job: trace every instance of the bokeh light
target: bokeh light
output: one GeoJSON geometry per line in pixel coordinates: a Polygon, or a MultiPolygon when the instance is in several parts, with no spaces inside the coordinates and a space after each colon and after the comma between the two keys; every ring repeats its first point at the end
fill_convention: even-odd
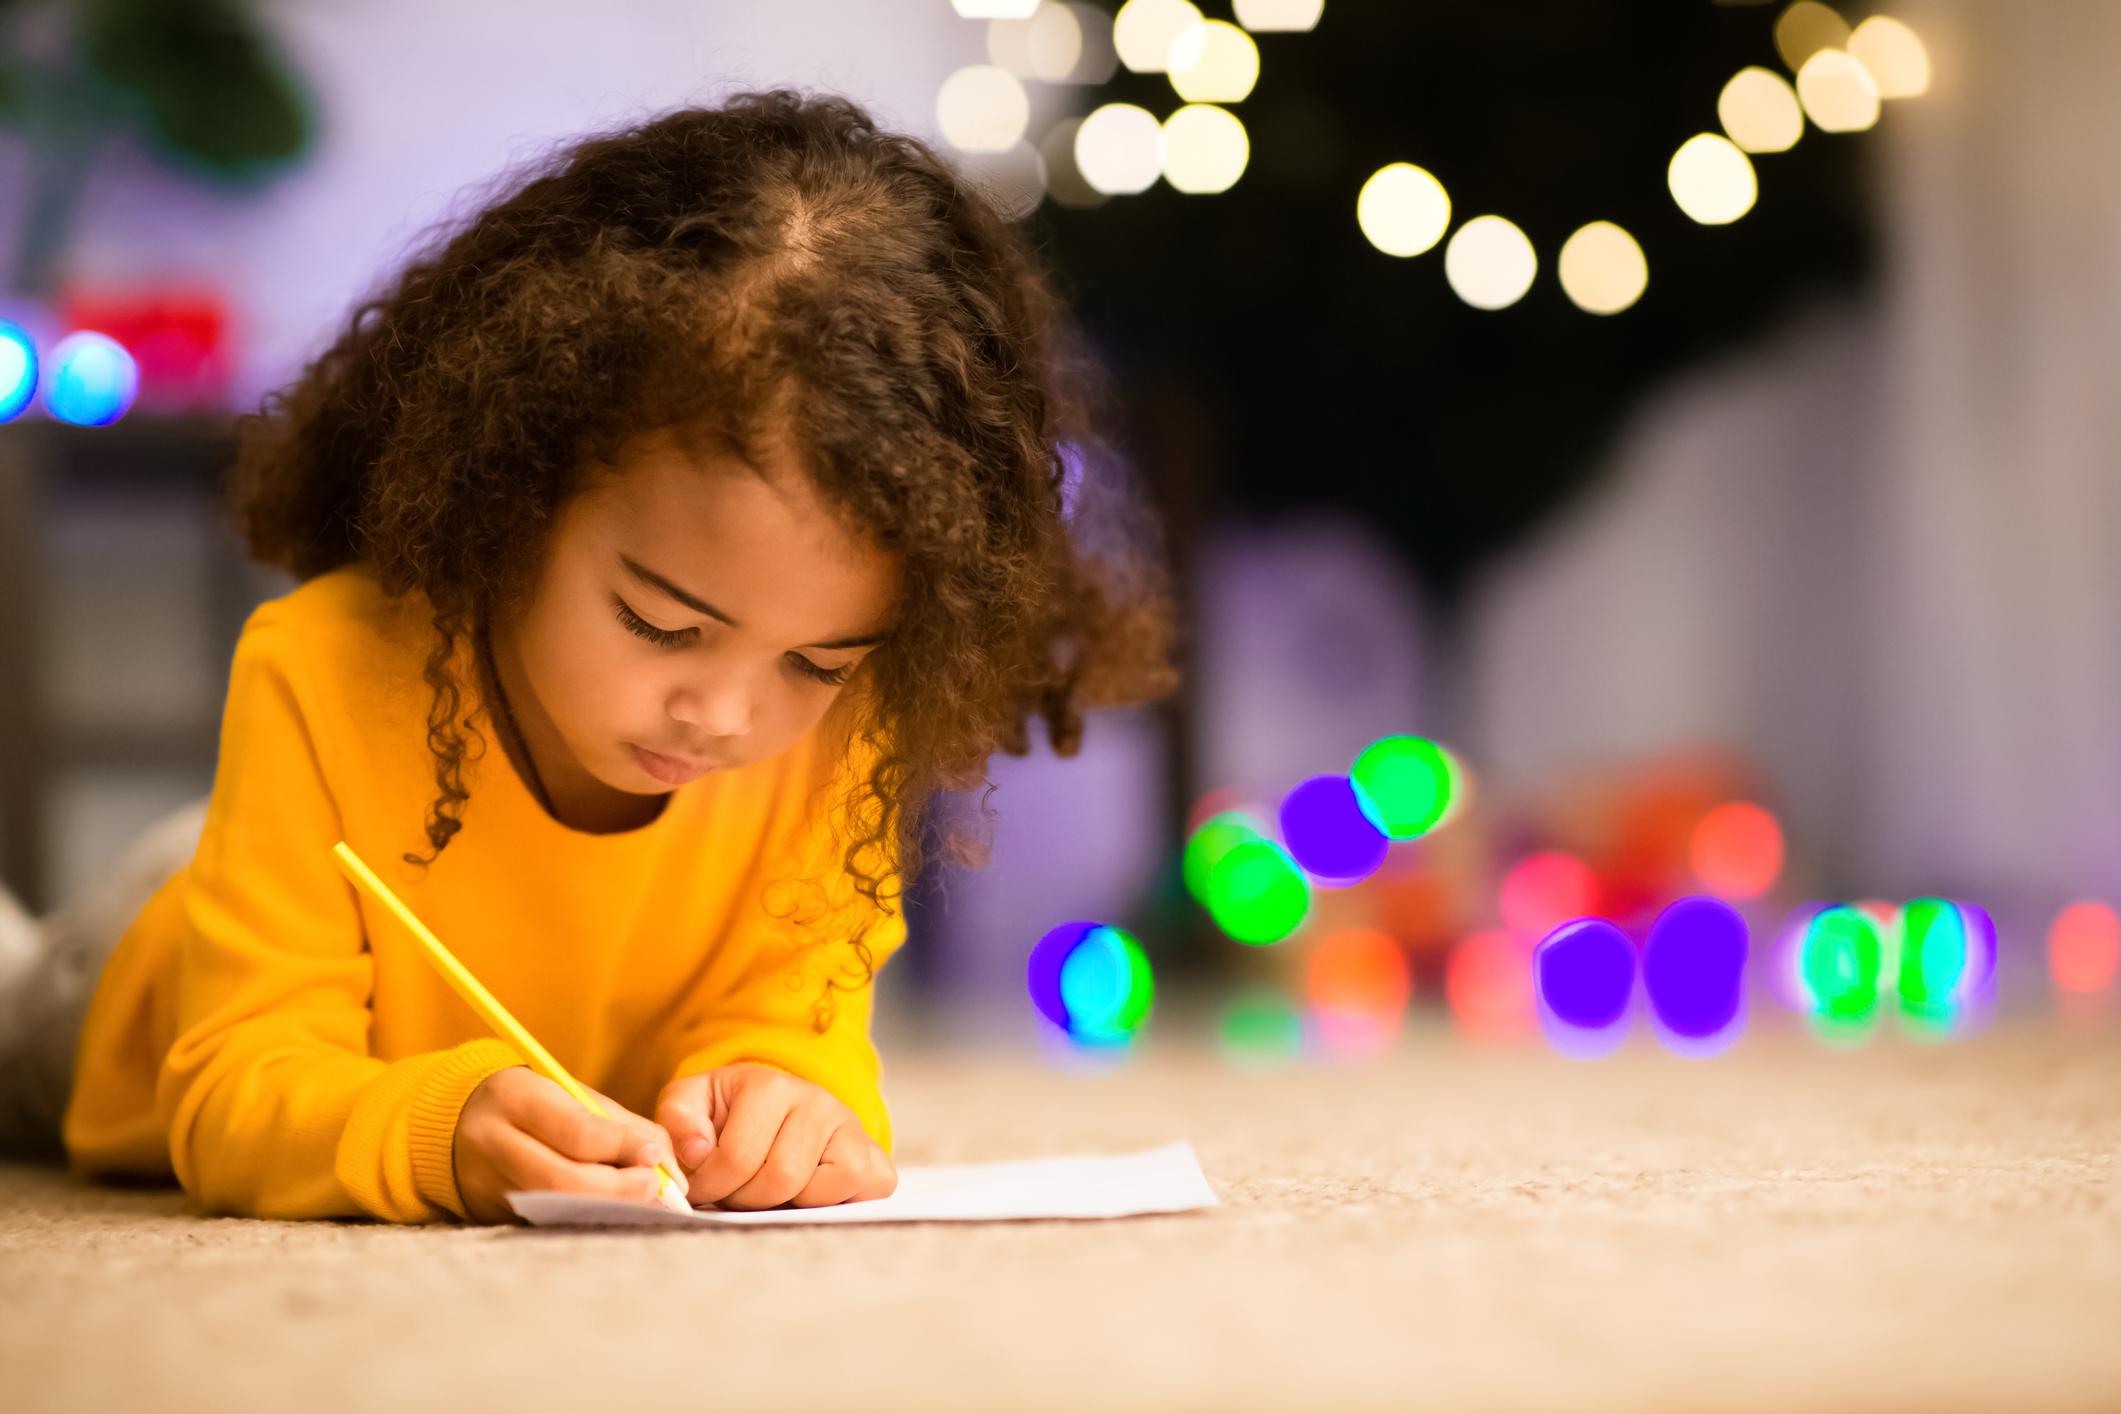
{"type": "Polygon", "coordinates": [[[1236,0],[1234,8],[1239,23],[1252,32],[1306,32],[1314,29],[1322,15],[1324,0],[1236,0]]]}
{"type": "Polygon", "coordinates": [[[1370,1053],[1384,1046],[1396,1032],[1411,993],[1411,976],[1404,952],[1394,937],[1377,929],[1342,929],[1323,938],[1307,960],[1306,989],[1321,1047],[1329,1053],[1344,1055],[1370,1053]]]}
{"type": "Polygon", "coordinates": [[[1798,71],[1819,50],[1845,48],[1850,40],[1850,27],[1838,12],[1814,0],[1799,0],[1783,11],[1776,21],[1773,33],[1775,45],[1784,62],[1793,73],[1798,71]]]}
{"type": "Polygon", "coordinates": [[[1253,839],[1231,846],[1216,862],[1207,879],[1207,905],[1218,926],[1233,939],[1255,946],[1274,944],[1293,934],[1304,922],[1310,907],[1310,889],[1305,876],[1283,848],[1269,840],[1253,839]]]}
{"type": "Polygon", "coordinates": [[[1895,99],[1920,95],[1928,89],[1931,76],[1929,57],[1920,39],[1907,25],[1888,16],[1876,15],[1858,24],[1848,42],[1848,51],[1870,74],[1882,99],[1895,99]]]}
{"type": "Polygon", "coordinates": [[[1689,854],[1692,871],[1705,889],[1723,899],[1750,900],[1764,896],[1780,876],[1785,860],[1784,832],[1776,819],[1767,809],[1748,801],[1728,801],[1704,815],[1691,832],[1689,854]]]}
{"type": "Polygon", "coordinates": [[[1026,19],[997,19],[989,22],[986,45],[991,62],[1019,77],[1054,83],[1069,81],[1082,63],[1085,37],[1082,21],[1070,5],[1046,0],[1026,19]]]}
{"type": "Polygon", "coordinates": [[[1742,1029],[1745,972],[1750,941],[1744,921],[1730,905],[1713,897],[1692,897],[1679,900],[1663,910],[1653,925],[1641,958],[1644,987],[1661,1041],[1676,1053],[1699,1056],[1718,1053],[1734,1044],[1742,1029]]]}
{"type": "Polygon", "coordinates": [[[1866,69],[1850,55],[1838,50],[1821,50],[1808,59],[1796,77],[1797,92],[1808,117],[1825,132],[1848,132],[1868,129],[1877,122],[1880,112],[1879,90],[1866,69]]]}
{"type": "Polygon", "coordinates": [[[1607,221],[1595,221],[1580,228],[1562,245],[1557,264],[1559,278],[1566,294],[1579,308],[1598,315],[1619,313],[1637,302],[1648,283],[1647,261],[1639,244],[1624,228],[1607,221]]]}
{"type": "Polygon", "coordinates": [[[1501,216],[1485,215],[1466,222],[1452,237],[1445,251],[1445,272],[1452,289],[1468,304],[1480,309],[1498,310],[1516,303],[1530,288],[1538,268],[1537,256],[1529,239],[1519,227],[1501,216]]]}
{"type": "Polygon", "coordinates": [[[1877,1013],[1884,948],[1878,921],[1859,907],[1838,904],[1821,910],[1811,918],[1805,934],[1801,959],[1802,975],[1814,1022],[1829,1039],[1857,1037],[1867,1030],[1877,1013]]]}
{"type": "Polygon", "coordinates": [[[1563,851],[1551,850],[1528,855],[1515,863],[1504,875],[1500,890],[1500,909],[1505,925],[1521,936],[1540,938],[1561,924],[1596,912],[1600,903],[1596,873],[1583,860],[1563,851]]]}
{"type": "Polygon", "coordinates": [[[1771,992],[1782,1005],[1792,1011],[1808,1014],[1814,1010],[1815,1003],[1804,975],[1806,942],[1812,920],[1832,904],[1808,901],[1794,908],[1779,926],[1772,945],[1768,979],[1771,992]]]}
{"type": "Polygon", "coordinates": [[[1580,1059],[1593,1059],[1610,1053],[1624,1040],[1636,973],[1635,948],[1616,926],[1602,919],[1584,918],[1566,924],[1543,937],[1534,954],[1533,969],[1540,1022],[1551,1043],[1564,1054],[1580,1059]]]}
{"type": "Polygon", "coordinates": [[[1205,21],[1199,53],[1189,65],[1169,69],[1169,80],[1180,97],[1191,103],[1232,103],[1244,100],[1252,91],[1259,77],[1260,61],[1256,44],[1243,30],[1222,20],[1205,21]]]}
{"type": "Polygon", "coordinates": [[[81,331],[66,336],[51,351],[43,392],[44,407],[55,418],[74,425],[99,426],[117,422],[132,405],[139,386],[138,368],[131,354],[115,340],[94,331],[81,331]]]}
{"type": "Polygon", "coordinates": [[[1029,990],[1038,1011],[1081,1045],[1103,1047],[1126,1045],[1139,1030],[1154,1000],[1154,980],[1146,957],[1137,940],[1123,930],[1087,922],[1073,922],[1049,931],[1034,948],[1028,970],[1029,990]]]}
{"type": "Polygon", "coordinates": [[[1131,71],[1142,73],[1167,72],[1171,67],[1186,67],[1196,57],[1205,39],[1205,25],[1200,11],[1186,0],[1127,0],[1114,17],[1113,38],[1120,61],[1131,71]]]}
{"type": "Polygon", "coordinates": [[[1414,735],[1385,736],[1365,749],[1352,764],[1349,777],[1368,816],[1392,840],[1410,840],[1427,833],[1447,819],[1463,794],[1463,774],[1454,757],[1437,743],[1414,735]]]}
{"type": "Polygon", "coordinates": [[[1029,17],[1039,8],[1040,0],[952,0],[953,7],[959,16],[971,19],[1024,19],[1029,17]]]}
{"type": "Polygon", "coordinates": [[[1021,142],[1003,152],[967,154],[960,166],[960,175],[968,185],[981,191],[1005,220],[1017,220],[1031,213],[1047,193],[1048,183],[1047,171],[1039,150],[1021,142]]]}
{"type": "Polygon", "coordinates": [[[1261,1070],[1280,1068],[1297,1060],[1302,1053],[1304,1028],[1301,1010],[1286,993],[1270,988],[1257,988],[1238,993],[1223,1009],[1217,1025],[1217,1048],[1226,1061],[1238,1069],[1261,1070]]]}
{"type": "Polygon", "coordinates": [[[1743,69],[1726,84],[1718,101],[1718,116],[1728,137],[1740,148],[1750,153],[1784,152],[1794,146],[1803,135],[1804,114],[1796,92],[1786,80],[1766,68],[1755,66],[1743,69]]]}
{"type": "Polygon", "coordinates": [[[1379,169],[1368,179],[1358,195],[1357,220],[1366,238],[1381,252],[1406,258],[1430,250],[1449,228],[1451,202],[1441,183],[1423,168],[1398,161],[1379,169]]]}
{"type": "Polygon", "coordinates": [[[1155,183],[1163,170],[1164,140],[1162,125],[1149,112],[1135,105],[1117,103],[1102,105],[1085,118],[1076,132],[1074,149],[1075,167],[1092,189],[1107,196],[1140,193],[1155,183]]]}
{"type": "Polygon", "coordinates": [[[1896,985],[1902,1016],[1918,1029],[1941,1033],[1949,1028],[1959,1011],[1968,970],[1969,944],[1964,917],[1956,903],[1940,898],[1923,898],[1910,901],[1902,913],[1902,939],[1896,985]]]}
{"type": "Polygon", "coordinates": [[[1044,164],[1047,193],[1058,203],[1071,208],[1086,209],[1102,205],[1111,198],[1090,185],[1081,172],[1076,162],[1076,141],[1082,119],[1068,118],[1056,123],[1040,141],[1039,152],[1044,164]]]}
{"type": "Polygon", "coordinates": [[[1163,125],[1164,150],[1163,175],[1175,190],[1190,194],[1211,194],[1228,190],[1244,172],[1250,156],[1249,140],[1241,121],[1227,110],[1207,104],[1191,104],[1177,110],[1163,125]]]}
{"type": "Polygon", "coordinates": [[[34,340],[28,332],[13,322],[0,320],[0,423],[11,421],[22,413],[32,401],[38,381],[38,361],[34,340]]]}
{"type": "Polygon", "coordinates": [[[1314,879],[1329,886],[1345,886],[1369,877],[1384,862],[1390,841],[1367,812],[1352,781],[1347,776],[1323,775],[1307,779],[1288,794],[1279,811],[1282,837],[1291,855],[1314,879]]]}
{"type": "Polygon", "coordinates": [[[1019,79],[998,65],[986,64],[961,68],[946,78],[937,96],[936,113],[939,131],[952,146],[967,153],[996,153],[1008,150],[1023,139],[1030,117],[1029,99],[1019,79]]]}
{"type": "Polygon", "coordinates": [[[1737,145],[1721,135],[1701,133],[1690,139],[1676,151],[1668,170],[1668,185],[1675,202],[1693,221],[1709,225],[1727,224],[1745,215],[1757,201],[1757,179],[1750,160],[1737,145]]]}
{"type": "Polygon", "coordinates": [[[1446,965],[1445,984],[1447,1000],[1457,1025],[1469,1036],[1484,1040],[1511,1040],[1528,1034],[1536,1027],[1531,942],[1505,929],[1487,929],[1467,937],[1452,952],[1446,965]]]}
{"type": "Polygon", "coordinates": [[[2112,906],[2097,900],[2077,900],[2058,912],[2047,933],[2047,963],[2053,985],[2067,992],[2083,994],[2098,992],[2112,985],[2121,966],[2121,918],[2112,906]]]}
{"type": "Polygon", "coordinates": [[[1209,882],[1215,867],[1229,850],[1240,844],[1264,838],[1265,830],[1256,820],[1241,811],[1223,810],[1205,819],[1191,831],[1182,855],[1182,877],[1189,892],[1205,907],[1209,905],[1209,882]]]}

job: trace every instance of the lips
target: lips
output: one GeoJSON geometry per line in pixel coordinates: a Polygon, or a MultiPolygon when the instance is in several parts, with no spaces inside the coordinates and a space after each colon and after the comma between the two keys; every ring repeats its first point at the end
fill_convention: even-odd
{"type": "Polygon", "coordinates": [[[708,773],[712,768],[712,763],[703,759],[678,757],[652,751],[637,745],[628,744],[637,764],[648,774],[666,785],[675,786],[683,785],[708,773]]]}

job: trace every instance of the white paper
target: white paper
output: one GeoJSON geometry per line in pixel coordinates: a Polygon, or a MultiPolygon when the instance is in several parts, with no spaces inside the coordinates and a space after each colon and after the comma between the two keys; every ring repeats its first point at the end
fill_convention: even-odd
{"type": "Polygon", "coordinates": [[[549,1191],[513,1192],[506,1196],[517,1214],[534,1225],[673,1227],[708,1225],[762,1226],[803,1224],[994,1221],[1036,1219],[1090,1219],[1188,1211],[1218,1205],[1188,1140],[1154,1149],[1117,1156],[1081,1156],[901,1169],[897,1191],[889,1198],[829,1207],[738,1212],[698,1208],[688,1216],[657,1206],[549,1191]]]}

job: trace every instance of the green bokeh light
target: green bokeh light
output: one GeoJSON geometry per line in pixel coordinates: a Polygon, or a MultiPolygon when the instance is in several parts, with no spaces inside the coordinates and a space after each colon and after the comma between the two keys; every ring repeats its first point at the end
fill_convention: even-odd
{"type": "Polygon", "coordinates": [[[1154,999],[1154,980],[1146,954],[1135,937],[1123,930],[1102,925],[1089,931],[1062,964],[1058,984],[1070,1017],[1070,1035],[1081,1044],[1095,1046],[1114,1046],[1128,1044],[1140,1027],[1154,999]]]}
{"type": "Polygon", "coordinates": [[[1265,839],[1255,838],[1235,843],[1221,854],[1210,872],[1206,889],[1208,908],[1223,931],[1241,942],[1259,946],[1280,941],[1299,929],[1308,913],[1310,888],[1302,871],[1281,847],[1265,839]]]}
{"type": "Polygon", "coordinates": [[[1303,1042],[1302,1012],[1288,995],[1270,987],[1241,992],[1222,1012],[1217,1033],[1218,1049],[1229,1063],[1241,1069],[1262,1070],[1284,1066],[1300,1058],[1303,1042]]]}
{"type": "Polygon", "coordinates": [[[1389,736],[1374,743],[1360,754],[1349,772],[1366,813],[1393,840],[1415,839],[1436,827],[1448,813],[1459,790],[1458,770],[1449,753],[1432,741],[1414,736],[1389,736]]]}
{"type": "Polygon", "coordinates": [[[1812,999],[1814,1019],[1828,1032],[1853,1032],[1866,1027],[1874,1018],[1879,1002],[1879,984],[1882,950],[1877,924],[1858,908],[1844,905],[1824,910],[1813,919],[1806,932],[1801,960],[1803,978],[1812,999]]]}
{"type": "Polygon", "coordinates": [[[1903,1014],[1918,1030],[1949,1026],[1957,1009],[1957,992],[1967,964],[1968,946],[1965,922],[1957,905],[1946,899],[1924,898],[1911,901],[1904,911],[1903,938],[1897,987],[1903,1014]]]}
{"type": "Polygon", "coordinates": [[[1212,817],[1198,827],[1188,841],[1183,855],[1182,872],[1187,890],[1204,906],[1212,906],[1209,891],[1209,882],[1215,867],[1229,850],[1240,844],[1264,839],[1264,831],[1251,817],[1239,811],[1226,811],[1212,817]]]}

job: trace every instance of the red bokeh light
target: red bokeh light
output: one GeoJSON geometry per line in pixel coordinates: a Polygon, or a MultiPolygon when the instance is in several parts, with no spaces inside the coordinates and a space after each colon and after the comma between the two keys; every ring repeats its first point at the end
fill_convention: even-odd
{"type": "Polygon", "coordinates": [[[1482,930],[1465,939],[1450,955],[1444,983],[1450,1006],[1458,1025],[1468,1034],[1481,1039],[1508,1039],[1530,1034],[1536,1023],[1530,943],[1505,929],[1482,930]]]}
{"type": "Polygon", "coordinates": [[[1403,951],[1394,937],[1378,929],[1347,929],[1333,933],[1320,942],[1307,963],[1307,990],[1309,1000],[1314,1009],[1394,1018],[1406,1008],[1411,990],[1411,976],[1403,951]]]}
{"type": "Polygon", "coordinates": [[[1690,842],[1690,860],[1694,873],[1707,891],[1725,900],[1741,901],[1759,898],[1772,887],[1781,874],[1785,856],[1784,834],[1778,820],[1764,808],[1749,801],[1731,801],[1713,808],[1695,825],[1690,842]]]}
{"type": "Polygon", "coordinates": [[[2059,912],[2048,931],[2048,961],[2051,978],[2057,986],[2067,991],[2082,993],[2096,992],[2110,985],[2121,967],[2121,918],[2111,906],[2099,901],[2087,900],[2070,904],[2059,912]]]}
{"type": "Polygon", "coordinates": [[[1500,907],[1504,923],[1520,936],[1537,939],[1566,921],[1598,912],[1599,892],[1597,877],[1587,863],[1563,851],[1546,851],[1522,858],[1506,872],[1501,887],[1500,907]]]}

